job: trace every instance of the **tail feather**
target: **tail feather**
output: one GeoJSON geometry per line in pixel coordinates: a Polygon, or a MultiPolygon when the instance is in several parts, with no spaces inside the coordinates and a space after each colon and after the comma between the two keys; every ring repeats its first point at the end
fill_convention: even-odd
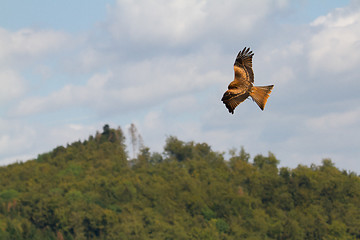
{"type": "Polygon", "coordinates": [[[263,111],[268,98],[272,90],[274,85],[270,85],[268,86],[254,86],[251,91],[250,95],[252,98],[263,111]]]}

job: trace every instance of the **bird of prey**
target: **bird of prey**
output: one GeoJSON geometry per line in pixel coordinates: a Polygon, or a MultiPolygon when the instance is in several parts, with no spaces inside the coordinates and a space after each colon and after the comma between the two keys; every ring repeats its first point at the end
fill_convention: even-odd
{"type": "Polygon", "coordinates": [[[224,94],[221,100],[225,105],[229,112],[233,114],[236,107],[242,102],[250,96],[257,104],[261,110],[264,110],[265,105],[274,85],[264,86],[253,86],[254,79],[254,75],[252,67],[252,58],[254,54],[250,50],[250,48],[246,48],[239,52],[236,58],[234,65],[234,69],[235,75],[234,79],[228,86],[228,90],[224,94]]]}

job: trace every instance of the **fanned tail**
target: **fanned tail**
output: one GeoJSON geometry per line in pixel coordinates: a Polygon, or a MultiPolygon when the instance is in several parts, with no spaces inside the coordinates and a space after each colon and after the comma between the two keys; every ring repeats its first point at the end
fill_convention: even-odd
{"type": "Polygon", "coordinates": [[[274,85],[270,85],[268,86],[254,86],[251,91],[250,95],[252,98],[263,111],[268,98],[272,90],[274,85]]]}

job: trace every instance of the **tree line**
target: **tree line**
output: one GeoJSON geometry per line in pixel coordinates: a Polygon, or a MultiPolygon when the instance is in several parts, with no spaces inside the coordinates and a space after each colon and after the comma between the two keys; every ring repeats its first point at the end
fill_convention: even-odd
{"type": "MultiPolygon", "coordinates": [[[[224,154],[212,150],[208,144],[182,141],[173,136],[167,137],[163,153],[152,152],[146,147],[142,145],[136,157],[129,159],[125,144],[125,138],[121,128],[113,129],[105,125],[102,132],[90,137],[86,140],[58,147],[47,153],[41,154],[35,159],[16,163],[0,168],[0,239],[52,239],[56,240],[71,239],[328,239],[360,239],[360,179],[357,174],[336,168],[330,159],[324,159],[321,165],[299,166],[293,169],[278,166],[280,161],[270,151],[267,156],[258,155],[253,158],[243,148],[230,150],[230,159],[224,159],[224,154]]],[[[132,132],[134,136],[139,136],[133,125],[132,132]]]]}

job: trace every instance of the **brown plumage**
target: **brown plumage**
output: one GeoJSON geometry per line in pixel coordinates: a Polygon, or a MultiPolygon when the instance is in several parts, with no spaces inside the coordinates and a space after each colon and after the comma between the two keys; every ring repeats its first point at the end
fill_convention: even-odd
{"type": "Polygon", "coordinates": [[[235,76],[233,81],[229,84],[228,89],[224,94],[221,100],[222,100],[225,105],[230,113],[234,114],[234,109],[242,102],[250,96],[257,104],[263,111],[265,106],[265,105],[274,85],[264,86],[253,86],[254,79],[254,75],[252,67],[252,58],[254,54],[250,50],[250,48],[246,48],[239,52],[237,56],[234,64],[234,68],[235,76]]]}

